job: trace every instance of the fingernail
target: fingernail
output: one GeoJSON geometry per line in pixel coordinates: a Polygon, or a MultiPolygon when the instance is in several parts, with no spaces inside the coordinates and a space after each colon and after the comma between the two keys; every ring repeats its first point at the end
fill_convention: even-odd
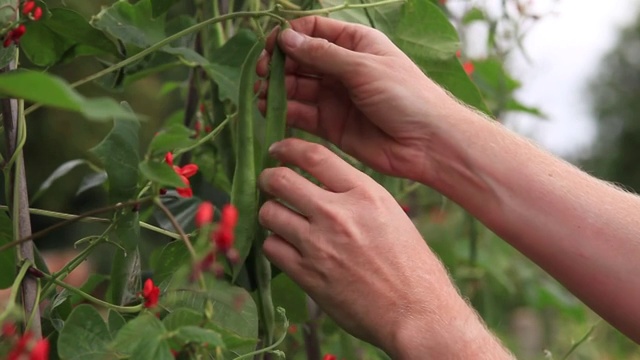
{"type": "Polygon", "coordinates": [[[298,47],[304,40],[304,36],[299,33],[291,29],[285,29],[280,35],[283,45],[289,48],[294,49],[298,47]]]}
{"type": "Polygon", "coordinates": [[[268,149],[269,154],[272,155],[276,152],[278,147],[279,147],[279,142],[274,142],[276,143],[271,144],[268,149]]]}
{"type": "Polygon", "coordinates": [[[258,62],[259,61],[266,57],[267,55],[267,51],[264,49],[263,49],[259,56],[258,62]]]}

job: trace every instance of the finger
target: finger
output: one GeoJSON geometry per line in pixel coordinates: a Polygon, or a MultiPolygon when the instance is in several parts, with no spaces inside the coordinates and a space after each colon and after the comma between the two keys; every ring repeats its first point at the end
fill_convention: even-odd
{"type": "MultiPolygon", "coordinates": [[[[325,185],[328,190],[335,192],[346,192],[356,187],[366,181],[367,177],[362,173],[348,164],[338,156],[325,147],[321,145],[293,138],[289,138],[271,145],[269,149],[269,153],[280,161],[300,168],[306,171],[325,185]]],[[[307,196],[310,199],[316,199],[315,197],[307,196]]]]}
{"type": "Polygon", "coordinates": [[[301,278],[301,271],[302,255],[289,243],[277,235],[270,235],[265,240],[263,244],[263,249],[264,253],[270,261],[287,274],[294,280],[301,278]]]}
{"type": "MultiPolygon", "coordinates": [[[[333,141],[327,137],[323,128],[319,126],[319,114],[318,107],[313,104],[304,103],[290,100],[287,104],[287,125],[324,138],[330,141],[333,141]]],[[[259,110],[265,115],[266,110],[266,99],[259,99],[257,105],[259,110]]]]}
{"type": "Polygon", "coordinates": [[[285,167],[278,167],[276,168],[268,168],[262,171],[259,177],[258,182],[261,189],[277,198],[282,200],[306,216],[314,213],[316,208],[317,201],[326,197],[329,194],[324,190],[290,169],[285,167]]]}
{"type": "Polygon", "coordinates": [[[314,38],[290,29],[283,30],[278,38],[279,44],[284,52],[295,61],[294,65],[289,65],[289,71],[304,72],[309,71],[314,73],[327,74],[340,78],[344,77],[360,67],[361,58],[360,54],[339,46],[323,38],[314,38]]]}
{"type": "Polygon", "coordinates": [[[301,254],[305,253],[305,249],[304,239],[308,238],[310,225],[307,219],[285,206],[274,200],[269,200],[263,205],[259,211],[259,222],[265,227],[281,237],[295,247],[301,254]]]}

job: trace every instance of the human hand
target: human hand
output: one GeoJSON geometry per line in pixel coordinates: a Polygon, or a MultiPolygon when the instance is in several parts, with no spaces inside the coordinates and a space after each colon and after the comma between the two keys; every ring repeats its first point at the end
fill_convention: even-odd
{"type": "MultiPolygon", "coordinates": [[[[284,30],[279,37],[279,44],[288,56],[285,68],[288,103],[288,124],[292,126],[325,138],[373,168],[383,173],[418,180],[429,170],[428,147],[433,123],[463,108],[443,90],[424,75],[420,69],[383,34],[375,29],[321,17],[306,17],[291,21],[292,30],[284,30]]],[[[270,55],[277,39],[274,32],[267,40],[266,51],[258,62],[257,73],[262,76],[267,76],[270,55]]],[[[262,100],[258,105],[264,111],[266,101],[262,100]]]]}
{"type": "Polygon", "coordinates": [[[435,358],[453,358],[450,353],[465,355],[460,349],[475,349],[478,338],[485,338],[488,334],[473,312],[460,297],[439,260],[430,250],[413,224],[390,194],[368,176],[352,167],[323,146],[292,138],[273,144],[269,153],[283,163],[301,168],[320,181],[324,188],[318,186],[286,167],[264,169],[259,179],[259,187],[287,205],[275,200],[267,201],[260,210],[259,217],[261,224],[273,232],[264,242],[264,251],[268,258],[302,287],[335,321],[349,332],[382,348],[394,358],[424,358],[426,354],[449,355],[435,358]]]}

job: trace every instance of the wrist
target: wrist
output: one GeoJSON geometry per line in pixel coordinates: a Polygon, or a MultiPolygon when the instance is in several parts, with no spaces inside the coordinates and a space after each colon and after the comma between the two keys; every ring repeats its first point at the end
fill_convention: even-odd
{"type": "Polygon", "coordinates": [[[472,308],[471,309],[461,298],[451,307],[451,311],[438,314],[437,319],[429,319],[411,318],[398,328],[387,350],[388,354],[394,359],[407,360],[431,358],[436,359],[488,359],[492,360],[515,359],[512,355],[507,351],[487,328],[472,308]]]}

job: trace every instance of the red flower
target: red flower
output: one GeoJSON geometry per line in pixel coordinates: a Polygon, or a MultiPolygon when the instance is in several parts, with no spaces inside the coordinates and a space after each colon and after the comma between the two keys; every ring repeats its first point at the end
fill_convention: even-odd
{"type": "Polygon", "coordinates": [[[15,28],[10,31],[9,32],[3,42],[3,46],[6,47],[10,46],[13,42],[17,44],[26,31],[26,29],[25,25],[21,24],[15,28]]]}
{"type": "Polygon", "coordinates": [[[36,5],[35,1],[26,1],[23,6],[23,11],[22,11],[24,15],[27,15],[33,11],[36,6],[36,5]]]}
{"type": "Polygon", "coordinates": [[[474,71],[475,70],[474,65],[471,61],[468,61],[464,63],[463,64],[464,71],[468,74],[466,75],[471,75],[474,71]]]}
{"type": "Polygon", "coordinates": [[[335,355],[331,354],[325,354],[323,358],[323,360],[337,360],[337,357],[335,355]]]}
{"type": "Polygon", "coordinates": [[[37,7],[33,12],[32,16],[34,21],[38,21],[41,17],[43,13],[41,8],[39,7],[37,7]]]}
{"type": "Polygon", "coordinates": [[[202,202],[199,206],[195,216],[195,225],[199,228],[212,222],[213,217],[214,213],[214,206],[209,202],[202,202]]]}
{"type": "Polygon", "coordinates": [[[30,358],[30,360],[46,360],[48,359],[49,349],[49,343],[47,339],[42,339],[38,341],[37,342],[31,351],[30,358]]]}
{"type": "Polygon", "coordinates": [[[186,187],[176,188],[176,192],[183,197],[189,198],[193,196],[193,193],[188,178],[196,174],[198,170],[198,166],[194,164],[188,164],[182,167],[175,166],[173,162],[173,154],[169,151],[165,156],[165,162],[167,162],[181,178],[186,187]]]}
{"type": "Polygon", "coordinates": [[[461,51],[462,50],[457,50],[456,53],[456,57],[459,58],[462,56],[461,51]]]}
{"type": "Polygon", "coordinates": [[[213,239],[216,246],[219,250],[225,253],[233,246],[234,238],[234,230],[235,229],[223,226],[220,226],[213,234],[213,239]]]}
{"type": "Polygon", "coordinates": [[[142,291],[142,295],[145,301],[144,306],[147,308],[152,308],[157,305],[160,293],[160,289],[155,285],[151,279],[147,279],[145,283],[142,291]]]}
{"type": "Polygon", "coordinates": [[[231,204],[226,204],[223,208],[221,212],[221,226],[233,228],[237,225],[238,219],[238,211],[235,206],[231,204]]]}

